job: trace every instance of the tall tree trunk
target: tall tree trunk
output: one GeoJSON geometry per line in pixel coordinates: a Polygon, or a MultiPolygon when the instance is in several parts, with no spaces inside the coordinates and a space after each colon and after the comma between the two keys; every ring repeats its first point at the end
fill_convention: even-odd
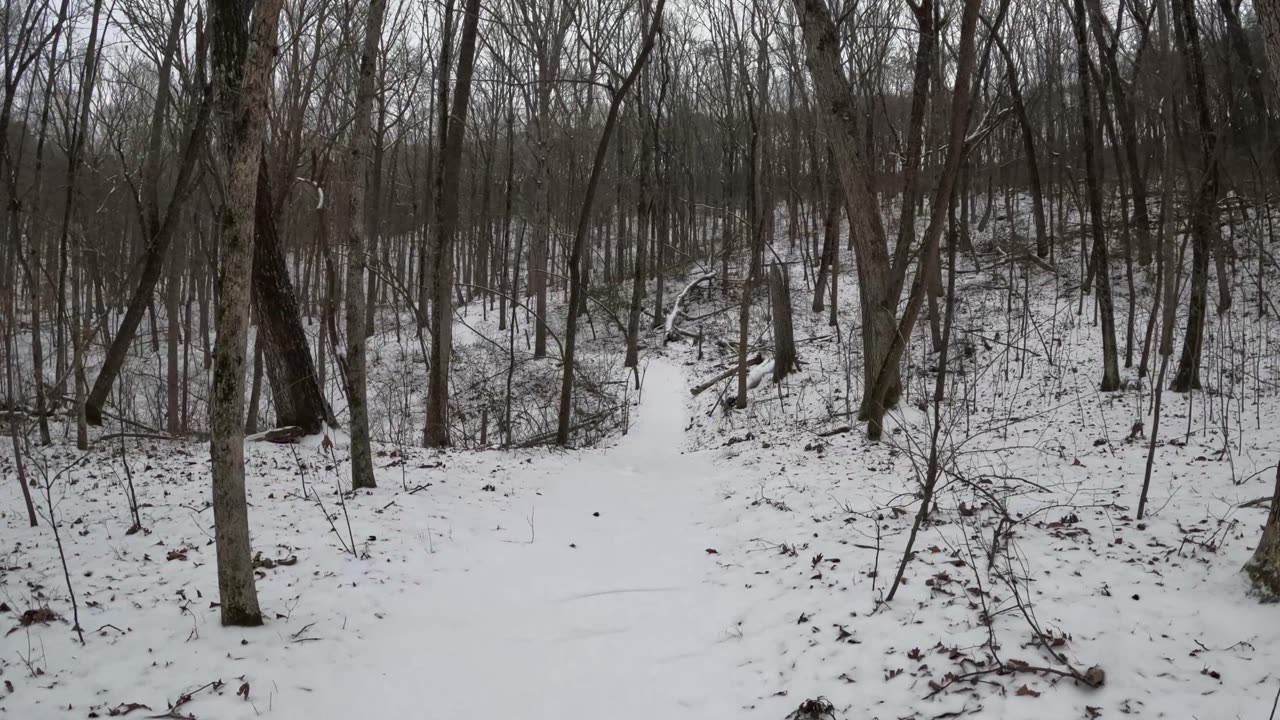
{"type": "Polygon", "coordinates": [[[766,206],[765,155],[764,147],[767,135],[769,72],[769,59],[767,38],[762,34],[758,36],[755,88],[747,92],[746,104],[750,131],[749,154],[749,214],[752,225],[752,239],[749,249],[749,268],[743,280],[739,311],[737,359],[738,365],[735,409],[745,409],[748,399],[749,371],[748,355],[750,312],[755,285],[760,280],[762,254],[768,231],[768,223],[771,216],[766,206]]]}
{"type": "Polygon", "coordinates": [[[1021,84],[1013,56],[1005,43],[1001,34],[993,31],[992,37],[1006,65],[1006,73],[1015,115],[1020,127],[1024,151],[1026,155],[1029,191],[1032,200],[1033,218],[1036,235],[1036,256],[1043,258],[1049,255],[1049,242],[1046,224],[1046,214],[1044,206],[1042,182],[1036,148],[1036,134],[1028,113],[1021,89],[1021,84]]]}
{"type": "MultiPolygon", "coordinates": [[[[892,270],[878,203],[871,187],[871,178],[861,152],[862,141],[856,121],[855,93],[843,73],[836,27],[824,0],[792,0],[799,18],[806,49],[806,62],[813,80],[816,114],[828,138],[844,193],[845,208],[850,224],[850,240],[854,250],[859,281],[864,367],[863,383],[864,395],[859,415],[864,418],[870,417],[872,391],[897,329],[894,317],[899,298],[893,293],[892,270]]],[[[890,369],[883,401],[885,408],[895,406],[901,393],[901,383],[895,361],[890,369]]]]}
{"type": "Polygon", "coordinates": [[[250,18],[247,3],[236,0],[209,0],[215,95],[223,122],[223,153],[228,164],[225,209],[221,236],[222,258],[221,290],[218,301],[217,336],[210,407],[212,491],[221,621],[225,625],[259,626],[262,622],[254,581],[244,480],[244,373],[259,171],[266,126],[266,111],[270,88],[271,60],[276,48],[277,25],[283,0],[260,0],[250,18]]]}
{"type": "Polygon", "coordinates": [[[1081,128],[1086,169],[1086,192],[1088,200],[1093,244],[1092,251],[1092,271],[1096,279],[1103,348],[1103,375],[1100,386],[1102,392],[1119,390],[1118,350],[1115,335],[1114,312],[1106,235],[1103,224],[1103,209],[1101,196],[1099,162],[1096,146],[1099,135],[1091,103],[1088,46],[1084,0],[1075,0],[1073,23],[1077,49],[1081,128]]]}
{"type": "MultiPolygon", "coordinates": [[[[56,369],[57,387],[54,394],[63,394],[65,379],[66,352],[65,331],[67,314],[66,303],[66,286],[68,267],[68,247],[73,213],[77,205],[76,194],[85,137],[89,131],[88,127],[93,96],[97,78],[99,27],[103,0],[94,0],[90,29],[81,77],[81,86],[77,101],[78,117],[72,130],[71,142],[67,154],[67,164],[60,238],[55,324],[56,328],[56,369]]],[[[4,132],[9,132],[6,125],[4,132]]]]}
{"type": "Polygon", "coordinates": [[[868,405],[868,437],[877,441],[882,435],[884,414],[900,391],[899,365],[924,299],[926,286],[935,273],[939,257],[940,238],[944,228],[949,204],[948,199],[953,191],[967,150],[966,135],[970,117],[970,100],[975,50],[975,32],[980,0],[966,0],[963,10],[955,78],[955,88],[951,108],[951,120],[945,161],[930,209],[930,220],[924,241],[917,279],[900,321],[891,334],[875,380],[865,401],[868,405]]]}
{"type": "Polygon", "coordinates": [[[350,416],[352,488],[376,488],[371,455],[367,389],[366,326],[366,291],[364,278],[367,262],[366,251],[370,244],[372,215],[366,201],[373,181],[372,166],[374,143],[372,117],[375,94],[376,57],[386,8],[386,0],[370,0],[367,13],[360,61],[354,123],[350,142],[348,207],[343,220],[347,225],[348,262],[346,299],[347,363],[347,397],[350,416]]]}
{"type": "MultiPolygon", "coordinates": [[[[1256,60],[1247,35],[1241,23],[1236,0],[1218,0],[1218,6],[1222,13],[1228,36],[1233,50],[1239,58],[1245,70],[1245,80],[1250,102],[1258,122],[1262,123],[1266,133],[1267,146],[1265,150],[1269,156],[1273,171],[1280,177],[1280,144],[1276,135],[1280,132],[1280,124],[1270,117],[1267,108],[1267,95],[1263,87],[1264,74],[1263,69],[1256,60]]],[[[1263,6],[1268,4],[1269,0],[1255,0],[1254,5],[1264,32],[1264,44],[1268,42],[1266,10],[1263,6]]]]}
{"type": "Polygon", "coordinates": [[[170,253],[170,270],[166,285],[165,307],[167,324],[166,342],[166,429],[172,436],[181,433],[180,391],[181,372],[179,354],[182,328],[181,323],[181,296],[182,280],[185,273],[185,247],[179,247],[170,253]]]}
{"type": "MultiPolygon", "coordinates": [[[[1250,562],[1245,568],[1257,593],[1268,600],[1280,600],[1280,463],[1276,471],[1276,481],[1267,522],[1261,539],[1250,562]]],[[[1270,78],[1273,92],[1280,94],[1280,0],[1254,0],[1263,33],[1264,47],[1270,70],[1270,78]]]]}
{"type": "Polygon", "coordinates": [[[336,428],[337,423],[325,399],[301,320],[301,312],[288,272],[287,259],[279,236],[270,175],[264,154],[260,157],[256,194],[252,267],[252,298],[257,311],[260,332],[264,332],[268,373],[277,410],[277,421],[280,426],[296,426],[309,435],[321,432],[325,422],[336,428]]]}
{"type": "MultiPolygon", "coordinates": [[[[1150,232],[1146,185],[1139,157],[1138,131],[1116,59],[1116,54],[1119,43],[1110,39],[1112,32],[1099,0],[1087,0],[1089,18],[1098,47],[1104,77],[1111,90],[1124,158],[1128,167],[1128,178],[1134,213],[1133,226],[1137,239],[1138,260],[1144,267],[1151,263],[1153,247],[1150,232]]],[[[1100,97],[1106,90],[1100,83],[1098,90],[1100,97]]],[[[1080,17],[1080,23],[1086,22],[1085,17],[1080,17]]]]}
{"type": "Polygon", "coordinates": [[[480,4],[478,0],[466,0],[453,102],[442,158],[441,185],[437,188],[436,233],[432,257],[433,265],[431,274],[434,293],[431,310],[433,337],[428,383],[427,413],[424,440],[427,447],[442,447],[451,444],[448,429],[448,386],[452,335],[453,245],[458,223],[458,191],[461,161],[471,89],[480,4]]]}
{"type": "MultiPolygon", "coordinates": [[[[178,232],[182,210],[197,184],[198,165],[204,151],[211,111],[212,88],[203,78],[203,61],[197,57],[197,81],[202,90],[202,96],[195,109],[174,182],[175,192],[162,219],[157,215],[145,224],[150,238],[143,257],[140,277],[120,325],[112,340],[88,398],[86,412],[90,423],[101,423],[101,411],[113,385],[123,367],[141,321],[153,301],[154,289],[161,276],[173,237],[178,232]]],[[[160,155],[161,149],[156,147],[155,152],[160,155]]]]}
{"type": "Polygon", "coordinates": [[[911,107],[907,130],[907,142],[903,165],[904,174],[898,235],[894,250],[893,261],[894,281],[899,289],[891,293],[896,297],[900,291],[915,235],[915,215],[919,191],[920,165],[924,136],[924,124],[931,70],[937,41],[937,37],[933,24],[933,0],[923,0],[918,4],[908,0],[918,28],[918,40],[915,59],[911,107]]]}
{"type": "Polygon", "coordinates": [[[1200,142],[1199,182],[1192,205],[1191,234],[1193,252],[1191,290],[1183,348],[1171,387],[1176,393],[1200,388],[1200,367],[1207,308],[1208,271],[1212,250],[1218,234],[1218,218],[1217,211],[1219,170],[1217,156],[1217,140],[1209,105],[1204,68],[1199,39],[1199,27],[1193,2],[1186,0],[1173,0],[1174,27],[1181,26],[1181,32],[1173,33],[1181,42],[1181,52],[1186,64],[1191,100],[1196,111],[1196,121],[1200,142]]]}
{"type": "Polygon", "coordinates": [[[812,311],[818,313],[824,311],[824,299],[828,274],[830,274],[833,287],[837,280],[835,274],[835,257],[839,250],[839,241],[841,198],[840,182],[834,171],[834,163],[827,163],[830,169],[826,183],[827,193],[824,213],[822,250],[814,286],[814,296],[812,304],[812,311]]]}

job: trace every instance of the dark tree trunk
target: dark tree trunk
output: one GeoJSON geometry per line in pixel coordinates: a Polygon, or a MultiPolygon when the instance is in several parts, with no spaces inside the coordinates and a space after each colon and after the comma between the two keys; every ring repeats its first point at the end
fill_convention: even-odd
{"type": "Polygon", "coordinates": [[[1191,236],[1193,252],[1189,306],[1183,348],[1171,387],[1176,393],[1200,388],[1200,367],[1207,306],[1208,268],[1218,232],[1217,200],[1218,182],[1217,139],[1210,111],[1200,42],[1198,21],[1193,3],[1186,0],[1173,0],[1173,22],[1182,31],[1173,33],[1181,42],[1181,52],[1187,67],[1187,74],[1192,102],[1196,110],[1196,121],[1200,142],[1200,181],[1193,200],[1191,224],[1191,236]]]}
{"type": "Polygon", "coordinates": [[[1075,0],[1074,26],[1077,50],[1080,97],[1080,112],[1083,152],[1085,156],[1087,195],[1093,244],[1092,251],[1092,269],[1097,285],[1097,299],[1101,317],[1104,367],[1100,389],[1104,392],[1119,390],[1118,348],[1115,337],[1113,297],[1112,297],[1107,244],[1103,223],[1103,214],[1096,142],[1098,133],[1092,108],[1085,10],[1083,0],[1075,0]]]}
{"type": "Polygon", "coordinates": [[[259,331],[264,333],[265,351],[279,426],[297,426],[308,434],[320,433],[325,423],[336,427],[336,421],[325,399],[317,377],[313,359],[301,320],[300,310],[288,272],[287,260],[278,233],[265,154],[259,160],[256,202],[254,207],[253,300],[258,313],[259,331]]]}
{"type": "Polygon", "coordinates": [[[773,382],[779,382],[789,374],[800,369],[793,328],[789,277],[784,266],[773,264],[770,269],[770,294],[774,339],[774,355],[773,382]]]}
{"type": "Polygon", "coordinates": [[[451,444],[448,429],[448,387],[452,332],[453,248],[458,222],[458,191],[461,161],[471,89],[480,6],[479,0],[466,0],[453,102],[441,159],[440,184],[437,189],[437,215],[431,274],[434,296],[431,309],[433,336],[428,382],[427,416],[423,440],[428,447],[442,447],[451,444]]]}

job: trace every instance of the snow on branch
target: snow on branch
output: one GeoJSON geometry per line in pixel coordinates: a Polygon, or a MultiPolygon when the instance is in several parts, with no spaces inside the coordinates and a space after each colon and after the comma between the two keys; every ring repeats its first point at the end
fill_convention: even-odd
{"type": "Polygon", "coordinates": [[[690,291],[705,281],[709,284],[716,277],[716,273],[704,273],[686,286],[675,299],[672,310],[668,315],[665,326],[664,343],[674,340],[678,340],[681,336],[677,331],[677,324],[686,314],[683,308],[683,302],[690,291]]]}

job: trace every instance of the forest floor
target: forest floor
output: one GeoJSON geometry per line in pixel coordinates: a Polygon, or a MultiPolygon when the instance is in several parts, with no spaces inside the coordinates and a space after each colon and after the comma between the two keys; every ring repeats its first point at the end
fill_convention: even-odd
{"type": "MultiPolygon", "coordinates": [[[[833,718],[1178,718],[1266,720],[1280,689],[1280,609],[1250,599],[1241,569],[1259,535],[1266,510],[1244,504],[1269,492],[1279,452],[1272,418],[1280,416],[1280,329],[1272,318],[1211,335],[1203,394],[1166,394],[1148,517],[1134,517],[1150,436],[1150,383],[1126,369],[1123,392],[1096,393],[1098,332],[1057,277],[1025,284],[1023,311],[1009,311],[997,274],[974,273],[962,280],[964,301],[939,437],[947,474],[894,601],[885,603],[919,502],[917,492],[933,416],[922,409],[932,385],[931,353],[913,344],[905,369],[907,393],[884,443],[870,444],[846,414],[850,397],[844,378],[858,347],[804,308],[802,278],[793,277],[803,372],[755,391],[747,411],[723,412],[714,389],[692,399],[688,389],[728,364],[731,348],[709,342],[703,360],[685,343],[648,349],[629,431],[593,449],[439,452],[383,444],[375,455],[379,489],[346,493],[345,446],[249,444],[246,474],[265,628],[219,626],[205,443],[129,439],[99,442],[85,455],[62,441],[23,455],[35,483],[50,483],[86,643],[72,632],[72,608],[43,494],[41,527],[27,528],[9,442],[0,451],[0,716],[24,720],[85,717],[306,718],[670,718],[783,720],[807,699],[826,698],[833,718]],[[1093,690],[1067,676],[1097,667],[1106,681],[1093,690]],[[129,485],[136,491],[142,531],[130,534],[129,485]]],[[[843,290],[844,317],[854,317],[855,293],[843,290]]]]}

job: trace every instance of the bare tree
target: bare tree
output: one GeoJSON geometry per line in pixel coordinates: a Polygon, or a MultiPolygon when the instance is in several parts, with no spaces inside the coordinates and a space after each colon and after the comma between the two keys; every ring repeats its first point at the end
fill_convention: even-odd
{"type": "Polygon", "coordinates": [[[830,145],[844,194],[844,203],[850,226],[850,240],[854,246],[862,315],[863,375],[863,398],[859,416],[870,417],[872,410],[871,399],[882,366],[888,368],[883,403],[886,408],[895,405],[902,390],[896,362],[885,363],[896,331],[895,310],[899,302],[880,212],[870,182],[870,172],[864,159],[854,103],[855,93],[841,68],[836,26],[823,0],[793,0],[805,42],[807,63],[814,87],[816,113],[830,145]]]}
{"type": "Polygon", "coordinates": [[[476,39],[478,30],[479,0],[466,0],[453,102],[448,125],[441,131],[446,133],[437,193],[435,232],[432,256],[432,283],[434,290],[431,306],[431,325],[433,336],[429,374],[426,425],[424,431],[424,443],[431,448],[450,445],[448,422],[448,392],[452,339],[453,248],[458,221],[458,183],[474,66],[476,39]]]}
{"type": "Polygon", "coordinates": [[[1182,352],[1170,388],[1181,393],[1200,388],[1200,368],[1207,309],[1207,291],[1210,254],[1218,239],[1218,212],[1219,172],[1216,134],[1208,99],[1198,20],[1192,0],[1172,0],[1174,35],[1185,64],[1189,96],[1194,109],[1200,147],[1198,175],[1191,212],[1192,270],[1188,312],[1182,352]]]}
{"type": "Polygon", "coordinates": [[[223,156],[227,163],[224,220],[221,233],[222,257],[221,292],[219,297],[212,400],[210,414],[213,497],[221,618],[224,625],[262,625],[254,582],[244,481],[244,376],[255,218],[266,106],[279,17],[283,0],[258,0],[255,6],[241,0],[211,0],[210,29],[215,99],[219,112],[223,156]]]}
{"type": "Polygon", "coordinates": [[[347,337],[347,377],[352,459],[351,477],[354,488],[375,488],[369,432],[367,385],[365,282],[366,252],[370,245],[372,215],[366,201],[374,179],[372,163],[374,140],[372,115],[376,89],[375,82],[376,57],[386,9],[386,0],[369,0],[360,59],[359,76],[349,161],[350,185],[348,209],[345,219],[350,225],[347,235],[348,262],[346,302],[347,337]]]}
{"type": "Polygon", "coordinates": [[[581,264],[583,251],[591,221],[595,197],[608,153],[610,139],[617,123],[620,106],[643,69],[653,49],[656,37],[660,30],[666,0],[658,0],[638,54],[629,72],[617,89],[611,91],[609,108],[597,146],[590,175],[587,183],[569,260],[570,284],[564,345],[563,368],[556,441],[558,445],[568,446],[571,428],[574,358],[577,332],[579,304],[585,303],[581,264]]]}
{"type": "Polygon", "coordinates": [[[173,238],[178,233],[183,209],[196,186],[200,159],[205,147],[213,91],[205,78],[203,58],[196,57],[196,95],[194,106],[189,109],[186,140],[173,181],[174,193],[162,212],[160,185],[165,153],[163,136],[171,105],[171,76],[185,16],[185,0],[175,0],[166,40],[160,51],[159,77],[141,179],[137,193],[139,223],[149,240],[143,257],[141,274],[120,326],[116,331],[87,400],[86,413],[89,422],[99,424],[102,420],[102,410],[112,387],[122,368],[144,315],[152,303],[154,290],[162,274],[173,238]]]}

